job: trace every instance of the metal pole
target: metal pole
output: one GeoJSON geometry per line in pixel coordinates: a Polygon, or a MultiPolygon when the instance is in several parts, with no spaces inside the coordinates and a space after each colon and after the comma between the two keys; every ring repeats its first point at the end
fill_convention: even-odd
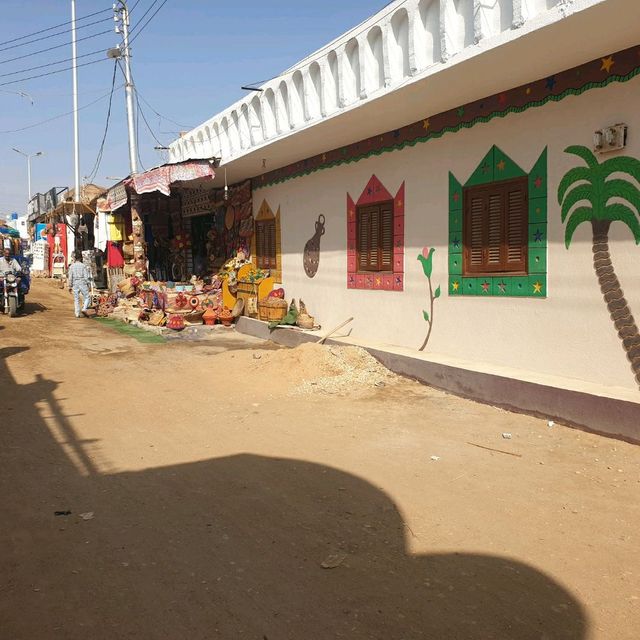
{"type": "Polygon", "coordinates": [[[74,202],[80,202],[80,182],[79,133],[78,110],[78,89],[77,66],[76,22],[76,4],[75,0],[71,0],[71,19],[72,25],[71,29],[72,45],[72,68],[73,90],[73,112],[74,134],[74,160],[75,164],[74,183],[75,189],[74,198],[74,202]]]}
{"type": "Polygon", "coordinates": [[[31,164],[30,166],[31,155],[27,155],[28,180],[28,198],[27,203],[29,203],[31,198],[31,164]]]}
{"type": "Polygon", "coordinates": [[[130,169],[132,176],[138,172],[137,159],[137,143],[135,127],[134,84],[132,79],[130,61],[131,54],[129,44],[129,13],[125,0],[120,0],[122,7],[123,50],[127,115],[127,120],[129,144],[129,153],[130,169]]]}

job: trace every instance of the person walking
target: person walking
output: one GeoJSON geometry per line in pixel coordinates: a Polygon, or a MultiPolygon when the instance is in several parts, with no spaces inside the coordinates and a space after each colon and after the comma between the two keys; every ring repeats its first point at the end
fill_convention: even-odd
{"type": "Polygon", "coordinates": [[[69,291],[73,292],[75,317],[79,318],[81,313],[87,318],[86,312],[88,308],[90,300],[90,283],[91,275],[87,266],[83,264],[82,254],[79,250],[74,253],[75,262],[70,265],[68,272],[68,283],[69,291]],[[83,298],[82,311],[80,308],[80,294],[83,298]]]}

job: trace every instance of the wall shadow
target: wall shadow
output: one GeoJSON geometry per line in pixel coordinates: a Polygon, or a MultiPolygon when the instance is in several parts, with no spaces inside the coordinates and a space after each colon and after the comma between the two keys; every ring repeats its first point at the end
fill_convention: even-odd
{"type": "Polygon", "coordinates": [[[10,640],[48,638],[81,639],[280,639],[481,640],[586,640],[587,624],[584,608],[559,584],[534,568],[508,558],[462,553],[409,555],[406,543],[407,532],[398,509],[387,495],[364,480],[336,469],[297,460],[270,458],[246,454],[135,472],[99,474],[86,453],[92,444],[79,441],[55,398],[56,383],[40,378],[30,384],[16,385],[5,363],[16,350],[0,348],[0,379],[3,403],[19,409],[0,421],[0,481],[2,486],[0,532],[0,638],[10,640]],[[78,514],[91,511],[95,517],[85,521],[78,514]],[[73,511],[70,516],[54,516],[54,511],[73,511]],[[339,566],[323,569],[322,562],[339,566]]]}

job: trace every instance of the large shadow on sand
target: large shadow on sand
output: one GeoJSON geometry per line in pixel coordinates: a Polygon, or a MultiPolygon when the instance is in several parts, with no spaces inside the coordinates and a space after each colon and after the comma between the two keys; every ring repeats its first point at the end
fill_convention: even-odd
{"type": "Polygon", "coordinates": [[[585,640],[587,625],[583,607],[561,586],[534,568],[511,559],[465,553],[410,555],[407,549],[407,530],[397,508],[387,495],[362,479],[335,469],[296,460],[240,455],[132,473],[98,474],[85,450],[93,444],[78,442],[69,421],[59,409],[55,383],[42,378],[25,385],[16,384],[5,364],[16,350],[0,349],[0,378],[2,401],[21,410],[0,423],[0,480],[3,488],[0,527],[0,638],[7,640],[185,639],[329,640],[334,638],[396,640],[422,639],[445,640],[585,640]],[[84,522],[78,514],[93,510],[94,518],[84,522]],[[72,510],[71,516],[54,516],[54,510],[72,510]]]}

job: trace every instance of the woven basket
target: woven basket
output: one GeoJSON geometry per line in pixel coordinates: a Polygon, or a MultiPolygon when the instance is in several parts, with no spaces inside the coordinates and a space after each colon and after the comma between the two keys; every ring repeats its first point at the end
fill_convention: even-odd
{"type": "Polygon", "coordinates": [[[258,302],[258,307],[259,319],[268,322],[278,321],[282,320],[287,313],[288,309],[288,305],[285,300],[277,298],[267,298],[258,302]]]}

